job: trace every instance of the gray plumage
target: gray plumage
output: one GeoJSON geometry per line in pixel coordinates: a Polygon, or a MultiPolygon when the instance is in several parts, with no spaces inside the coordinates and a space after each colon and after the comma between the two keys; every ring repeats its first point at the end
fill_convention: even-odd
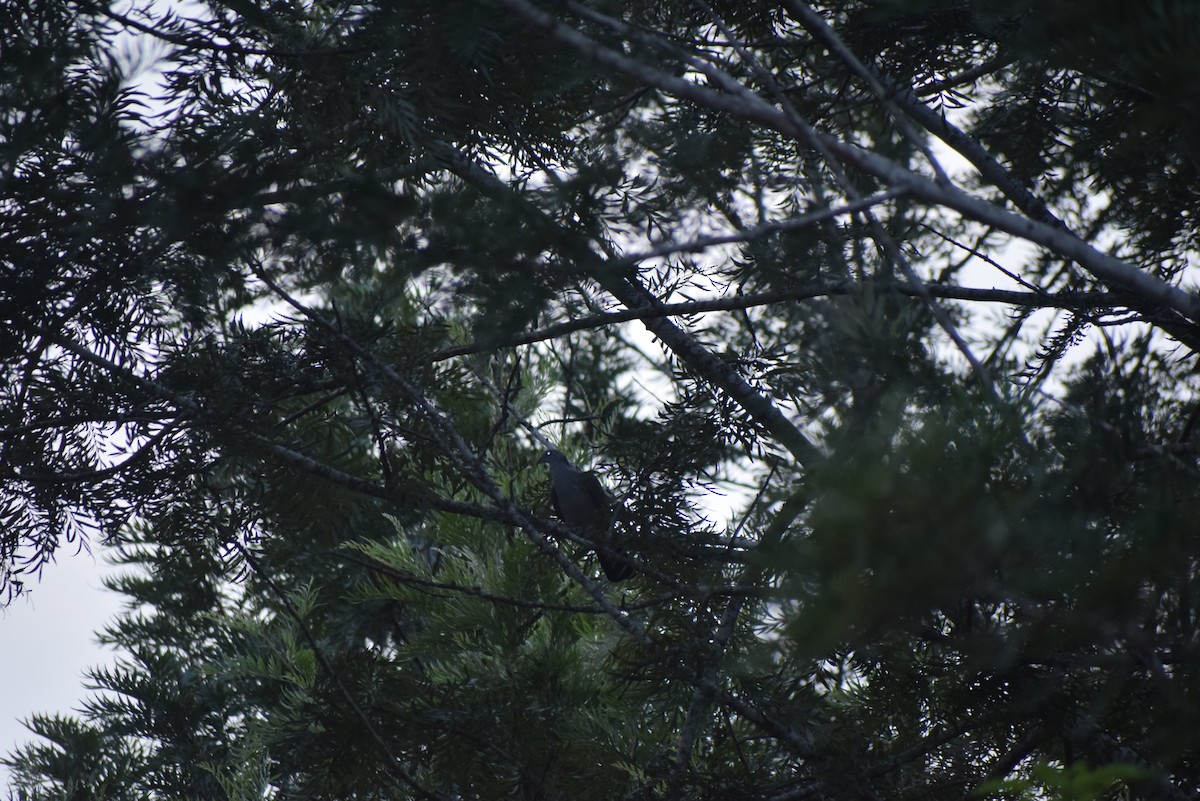
{"type": "MultiPolygon", "coordinates": [[[[589,538],[604,545],[614,518],[611,499],[594,473],[577,470],[561,452],[551,449],[546,452],[541,461],[548,466],[551,480],[551,500],[559,519],[568,526],[576,529],[589,538]]],[[[632,575],[632,568],[628,564],[598,552],[597,556],[602,569],[610,581],[621,581],[632,575]]]]}

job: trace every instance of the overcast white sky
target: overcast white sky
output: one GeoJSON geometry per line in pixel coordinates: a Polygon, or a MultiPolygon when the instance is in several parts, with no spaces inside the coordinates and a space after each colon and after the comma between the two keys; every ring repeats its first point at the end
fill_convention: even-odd
{"type": "MultiPolygon", "coordinates": [[[[0,754],[8,755],[15,745],[35,739],[18,721],[35,713],[69,712],[87,694],[83,686],[83,671],[94,665],[113,662],[116,654],[97,645],[94,633],[117,614],[123,597],[102,588],[102,577],[118,570],[104,561],[102,548],[93,544],[94,556],[84,552],[76,555],[71,545],[61,548],[56,562],[45,569],[41,582],[27,581],[33,592],[0,610],[0,754]]],[[[0,789],[8,788],[10,775],[0,764],[0,789]]]]}

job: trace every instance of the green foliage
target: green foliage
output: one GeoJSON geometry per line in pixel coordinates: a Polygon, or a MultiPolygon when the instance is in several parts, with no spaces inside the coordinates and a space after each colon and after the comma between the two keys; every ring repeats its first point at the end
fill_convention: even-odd
{"type": "Polygon", "coordinates": [[[8,756],[14,799],[737,799],[1188,798],[1200,791],[1198,470],[1195,297],[1179,288],[1196,243],[1196,8],[1182,0],[1146,4],[832,0],[825,3],[452,1],[363,4],[214,2],[193,10],[34,0],[0,13],[0,370],[0,586],[12,594],[67,541],[104,540],[130,571],[112,583],[128,607],[101,636],[121,660],[87,677],[94,692],[76,716],[31,718],[33,741],[8,756]],[[554,519],[539,456],[552,446],[598,474],[614,498],[614,524],[597,542],[554,519]],[[597,568],[597,547],[634,561],[634,577],[612,584],[597,568]],[[935,136],[974,165],[942,176],[927,154],[935,136]]]}
{"type": "Polygon", "coordinates": [[[1030,778],[1001,780],[985,783],[976,793],[982,797],[1000,793],[1004,797],[1061,799],[1065,801],[1089,801],[1109,797],[1116,784],[1140,780],[1146,778],[1146,771],[1133,765],[1123,764],[1108,765],[1098,768],[1091,768],[1079,762],[1065,769],[1054,765],[1038,764],[1032,767],[1030,778]]]}

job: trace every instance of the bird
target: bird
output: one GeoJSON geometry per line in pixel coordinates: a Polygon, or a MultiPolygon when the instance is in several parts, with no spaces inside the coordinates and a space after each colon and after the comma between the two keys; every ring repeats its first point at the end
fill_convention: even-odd
{"type": "MultiPolygon", "coordinates": [[[[582,471],[573,466],[564,454],[554,449],[548,449],[540,461],[549,467],[551,486],[551,501],[560,520],[594,540],[606,538],[614,519],[613,502],[595,473],[582,471]]],[[[613,582],[625,580],[633,574],[632,565],[599,551],[597,555],[601,568],[608,579],[613,582]]]]}

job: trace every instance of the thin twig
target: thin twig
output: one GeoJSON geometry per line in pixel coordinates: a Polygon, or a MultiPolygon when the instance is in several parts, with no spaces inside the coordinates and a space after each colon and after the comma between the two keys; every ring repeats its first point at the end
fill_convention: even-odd
{"type": "MultiPolygon", "coordinates": [[[[662,304],[651,310],[626,310],[606,312],[559,323],[497,341],[470,343],[435,351],[424,358],[431,363],[501,348],[527,345],[560,337],[577,331],[604,327],[655,316],[684,316],[721,311],[732,311],[785,302],[835,296],[856,295],[868,291],[867,285],[856,282],[840,282],[832,284],[801,287],[702,300],[662,304]]],[[[1096,292],[1028,293],[1010,290],[930,284],[925,289],[933,297],[970,302],[999,303],[1030,308],[1055,308],[1077,310],[1120,307],[1127,304],[1131,298],[1114,293],[1096,292]]],[[[907,284],[872,282],[869,291],[881,294],[890,293],[913,296],[919,291],[907,284]]]]}
{"type": "MultiPolygon", "coordinates": [[[[424,591],[440,590],[444,592],[430,593],[444,597],[454,594],[471,596],[502,605],[522,608],[583,614],[607,614],[604,609],[596,605],[558,604],[491,593],[479,587],[429,579],[399,570],[377,560],[359,558],[350,554],[343,554],[343,558],[380,573],[397,582],[424,591]]],[[[652,598],[624,604],[623,608],[632,611],[658,606],[681,596],[678,590],[669,590],[652,598]]]]}
{"type": "Polygon", "coordinates": [[[905,190],[892,188],[869,196],[856,199],[836,207],[818,210],[790,219],[769,222],[741,231],[728,234],[708,236],[681,243],[664,243],[642,252],[625,255],[614,262],[614,266],[631,266],[647,260],[680,253],[700,252],[716,246],[754,241],[772,233],[793,231],[821,223],[834,218],[862,211],[905,195],[905,190]]]}

